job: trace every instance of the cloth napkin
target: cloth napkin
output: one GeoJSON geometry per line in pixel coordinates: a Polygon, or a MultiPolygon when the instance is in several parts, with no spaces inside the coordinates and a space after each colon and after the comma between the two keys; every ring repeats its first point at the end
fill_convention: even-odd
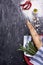
{"type": "Polygon", "coordinates": [[[32,58],[29,59],[31,59],[30,62],[34,65],[43,65],[43,45],[32,58]]]}

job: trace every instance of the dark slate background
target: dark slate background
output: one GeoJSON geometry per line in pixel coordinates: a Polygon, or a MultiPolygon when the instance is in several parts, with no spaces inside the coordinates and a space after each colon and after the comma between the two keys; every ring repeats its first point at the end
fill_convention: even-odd
{"type": "Polygon", "coordinates": [[[19,51],[18,51],[20,43],[21,44],[23,44],[23,37],[24,35],[28,35],[29,33],[29,32],[25,24],[25,20],[24,16],[21,11],[19,4],[20,4],[20,0],[0,0],[0,65],[27,65],[25,61],[24,62],[24,58],[23,55],[24,57],[23,52],[19,51]]]}
{"type": "MultiPolygon", "coordinates": [[[[23,44],[23,37],[24,35],[28,35],[29,33],[29,31],[26,26],[25,22],[25,18],[21,11],[19,4],[21,3],[19,2],[23,0],[0,0],[0,65],[27,65],[25,61],[24,62],[24,57],[23,52],[19,51],[18,51],[20,43],[21,44],[23,44]]],[[[42,17],[42,19],[43,19],[43,18],[42,17]]],[[[43,25],[43,24],[42,23],[42,25],[43,25]]],[[[41,28],[42,28],[42,27],[41,26],[41,28]]]]}

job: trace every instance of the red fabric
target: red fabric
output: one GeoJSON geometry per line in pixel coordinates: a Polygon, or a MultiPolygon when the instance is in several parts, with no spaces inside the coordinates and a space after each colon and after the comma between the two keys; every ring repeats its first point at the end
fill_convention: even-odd
{"type": "Polygon", "coordinates": [[[30,1],[26,1],[24,4],[20,4],[21,7],[22,5],[22,9],[25,10],[29,10],[31,8],[32,4],[30,1]],[[25,6],[26,6],[26,7],[25,8],[25,6]]]}
{"type": "Polygon", "coordinates": [[[30,63],[30,60],[28,56],[27,58],[24,54],[24,58],[27,64],[29,65],[33,65],[34,64],[30,63]]]}

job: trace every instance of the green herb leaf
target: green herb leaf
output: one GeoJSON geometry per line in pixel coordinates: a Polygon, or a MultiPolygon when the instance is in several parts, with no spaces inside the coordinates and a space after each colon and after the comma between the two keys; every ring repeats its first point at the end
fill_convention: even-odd
{"type": "Polygon", "coordinates": [[[17,49],[27,53],[28,54],[33,55],[37,52],[37,48],[34,46],[32,42],[27,43],[27,46],[25,47],[24,48],[21,44],[20,47],[21,48],[17,49]]]}

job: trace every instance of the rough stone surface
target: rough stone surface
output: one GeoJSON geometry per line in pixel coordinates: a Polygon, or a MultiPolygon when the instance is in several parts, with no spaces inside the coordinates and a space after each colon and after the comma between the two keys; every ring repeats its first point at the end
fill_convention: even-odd
{"type": "Polygon", "coordinates": [[[25,20],[24,16],[21,11],[19,4],[20,4],[20,0],[0,0],[0,65],[26,65],[26,64],[23,58],[23,52],[19,51],[17,51],[19,47],[20,44],[23,44],[23,37],[25,34],[29,34],[28,30],[25,24],[25,20]]]}

